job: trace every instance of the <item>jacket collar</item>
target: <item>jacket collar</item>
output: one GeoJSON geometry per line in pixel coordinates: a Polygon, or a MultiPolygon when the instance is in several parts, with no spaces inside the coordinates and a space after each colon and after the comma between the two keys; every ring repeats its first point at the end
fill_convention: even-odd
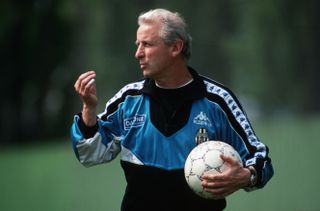
{"type": "MultiPolygon", "coordinates": [[[[188,69],[194,80],[189,84],[186,86],[189,86],[188,90],[188,94],[186,96],[187,99],[192,100],[196,100],[204,97],[206,92],[206,89],[202,78],[193,68],[189,67],[188,68],[188,69]]],[[[154,96],[156,95],[156,90],[155,92],[156,87],[155,82],[153,79],[148,78],[146,79],[145,80],[144,85],[141,91],[142,93],[147,95],[154,96]]]]}

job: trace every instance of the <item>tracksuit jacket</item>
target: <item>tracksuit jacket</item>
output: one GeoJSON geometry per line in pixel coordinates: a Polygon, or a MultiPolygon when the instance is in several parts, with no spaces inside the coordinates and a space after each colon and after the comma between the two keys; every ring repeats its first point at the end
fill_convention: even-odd
{"type": "MultiPolygon", "coordinates": [[[[184,164],[189,153],[196,146],[195,137],[200,128],[206,129],[209,139],[223,141],[231,145],[238,151],[245,166],[252,166],[256,169],[258,176],[258,183],[252,189],[262,188],[273,175],[273,168],[268,153],[268,148],[257,137],[241,105],[232,92],[222,85],[197,73],[196,71],[189,67],[193,79],[191,83],[177,89],[162,89],[156,86],[154,80],[146,79],[126,85],[112,98],[107,102],[105,111],[97,116],[97,124],[93,127],[86,127],[82,120],[81,113],[75,115],[71,131],[72,142],[74,151],[78,159],[84,166],[88,167],[111,161],[120,153],[121,165],[125,174],[127,185],[121,207],[122,211],[139,210],[206,210],[211,211],[224,209],[226,205],[226,199],[214,200],[207,200],[196,195],[188,186],[184,177],[184,164]]],[[[106,195],[106,206],[108,199],[106,195]]]]}

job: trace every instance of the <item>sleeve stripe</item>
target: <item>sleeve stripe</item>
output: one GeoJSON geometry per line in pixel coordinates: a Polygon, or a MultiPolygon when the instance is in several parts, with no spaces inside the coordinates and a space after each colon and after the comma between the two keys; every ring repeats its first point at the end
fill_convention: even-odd
{"type": "MultiPolygon", "coordinates": [[[[247,117],[240,104],[236,98],[228,91],[224,88],[206,80],[204,80],[206,87],[208,93],[220,98],[224,102],[216,102],[224,105],[219,105],[229,114],[228,116],[230,119],[231,124],[236,124],[233,128],[240,129],[239,134],[242,134],[243,139],[248,141],[245,142],[251,145],[251,149],[248,145],[248,149],[252,152],[255,151],[255,158],[260,157],[266,158],[267,154],[265,145],[261,143],[255,134],[247,117]],[[257,150],[253,150],[252,148],[253,147],[257,150]]],[[[250,162],[254,164],[256,163],[256,159],[251,159],[250,162]]]]}
{"type": "Polygon", "coordinates": [[[125,97],[129,95],[136,95],[138,91],[142,89],[144,84],[144,80],[142,81],[141,81],[129,84],[124,87],[119,91],[106,103],[106,107],[105,111],[98,115],[99,118],[103,119],[109,115],[111,113],[112,113],[116,110],[117,110],[119,104],[124,101],[125,97]]]}

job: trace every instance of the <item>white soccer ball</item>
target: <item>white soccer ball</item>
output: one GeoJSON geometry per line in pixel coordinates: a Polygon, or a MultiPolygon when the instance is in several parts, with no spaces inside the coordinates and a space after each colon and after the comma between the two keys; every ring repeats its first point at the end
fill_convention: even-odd
{"type": "Polygon", "coordinates": [[[220,157],[221,153],[226,156],[231,157],[237,161],[242,165],[242,161],[240,156],[236,150],[230,145],[224,142],[218,141],[208,141],[200,144],[191,151],[186,160],[184,171],[185,177],[188,184],[193,191],[200,196],[204,198],[210,199],[214,198],[213,197],[212,193],[205,192],[201,184],[202,178],[203,174],[207,172],[211,174],[220,174],[227,170],[228,166],[220,157]]]}

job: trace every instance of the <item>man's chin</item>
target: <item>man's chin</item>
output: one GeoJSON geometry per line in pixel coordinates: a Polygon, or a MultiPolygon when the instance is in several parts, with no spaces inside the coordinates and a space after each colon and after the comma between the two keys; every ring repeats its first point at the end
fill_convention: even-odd
{"type": "Polygon", "coordinates": [[[142,69],[142,71],[144,78],[145,78],[156,79],[154,78],[158,75],[155,73],[158,73],[149,69],[142,69]]]}
{"type": "Polygon", "coordinates": [[[142,70],[143,72],[142,71],[144,78],[150,78],[151,75],[149,71],[147,70],[142,70]]]}

